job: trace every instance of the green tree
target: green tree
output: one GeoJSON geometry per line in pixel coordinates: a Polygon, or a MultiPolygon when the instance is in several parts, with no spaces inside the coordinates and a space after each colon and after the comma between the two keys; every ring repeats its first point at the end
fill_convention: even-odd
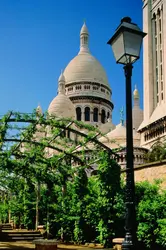
{"type": "Polygon", "coordinates": [[[148,153],[146,153],[145,158],[147,162],[152,162],[164,160],[166,159],[166,143],[164,140],[163,142],[159,141],[158,142],[154,144],[148,153]]]}
{"type": "Polygon", "coordinates": [[[157,249],[166,246],[165,243],[165,235],[166,231],[165,229],[166,207],[166,193],[165,191],[161,191],[160,188],[159,182],[156,181],[153,185],[147,182],[144,182],[137,184],[136,191],[138,205],[137,210],[138,229],[137,232],[138,240],[143,243],[144,246],[151,249],[157,249]]]}
{"type": "Polygon", "coordinates": [[[82,242],[94,240],[99,241],[106,245],[110,242],[115,232],[114,226],[116,197],[119,189],[120,172],[120,168],[112,158],[112,154],[111,150],[97,140],[97,136],[101,135],[99,131],[92,126],[68,119],[60,119],[46,115],[24,114],[10,112],[1,119],[0,129],[1,135],[0,164],[2,170],[8,171],[8,175],[15,178],[11,186],[7,183],[7,189],[9,193],[12,189],[12,194],[10,204],[11,214],[18,224],[23,224],[27,227],[34,228],[38,222],[47,224],[47,231],[51,230],[56,237],[60,237],[64,240],[73,240],[77,242],[82,242]],[[95,161],[98,166],[98,172],[96,176],[89,181],[87,177],[86,170],[92,167],[95,161]],[[93,228],[93,234],[89,235],[87,231],[93,228]],[[96,213],[92,215],[91,208],[96,213]],[[71,137],[64,135],[68,135],[72,133],[71,137]],[[84,133],[79,130],[84,129],[84,133]],[[91,180],[96,180],[96,184],[91,180]],[[76,166],[74,168],[73,162],[76,166]]]}
{"type": "Polygon", "coordinates": [[[98,172],[99,190],[100,190],[98,198],[99,206],[99,210],[100,220],[98,224],[98,228],[99,234],[98,238],[100,242],[101,243],[105,246],[109,246],[112,241],[112,239],[115,235],[116,214],[115,210],[116,198],[117,193],[120,191],[120,166],[112,159],[111,158],[109,154],[105,152],[102,152],[101,155],[102,160],[99,164],[98,168],[98,172]]]}

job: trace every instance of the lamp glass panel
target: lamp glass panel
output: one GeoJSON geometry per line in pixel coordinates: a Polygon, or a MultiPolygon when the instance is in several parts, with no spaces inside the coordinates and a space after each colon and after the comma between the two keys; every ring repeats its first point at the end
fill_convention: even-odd
{"type": "Polygon", "coordinates": [[[125,54],[124,46],[123,33],[120,33],[114,40],[111,45],[112,47],[112,51],[113,49],[114,56],[116,60],[117,63],[121,57],[125,54]]]}
{"type": "Polygon", "coordinates": [[[138,59],[138,57],[132,56],[126,54],[121,58],[120,59],[118,62],[118,63],[126,65],[126,64],[133,63],[138,59]]]}
{"type": "Polygon", "coordinates": [[[140,51],[142,43],[142,39],[143,39],[142,35],[136,34],[134,32],[132,33],[133,32],[124,31],[123,36],[124,34],[124,46],[125,52],[127,55],[131,55],[131,57],[138,58],[140,54],[140,51]]]}

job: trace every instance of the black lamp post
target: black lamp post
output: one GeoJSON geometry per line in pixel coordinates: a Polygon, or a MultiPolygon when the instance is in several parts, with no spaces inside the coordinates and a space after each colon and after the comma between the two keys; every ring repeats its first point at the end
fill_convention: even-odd
{"type": "Polygon", "coordinates": [[[122,249],[125,250],[136,249],[136,223],[135,202],[135,188],[134,179],[133,156],[133,139],[132,116],[132,103],[131,82],[132,70],[133,66],[132,65],[139,57],[143,38],[146,34],[142,32],[136,24],[131,23],[131,17],[126,17],[121,20],[121,23],[110,40],[108,42],[112,47],[115,58],[117,63],[125,65],[124,69],[126,81],[126,196],[126,206],[125,229],[125,238],[122,244],[122,249]]]}

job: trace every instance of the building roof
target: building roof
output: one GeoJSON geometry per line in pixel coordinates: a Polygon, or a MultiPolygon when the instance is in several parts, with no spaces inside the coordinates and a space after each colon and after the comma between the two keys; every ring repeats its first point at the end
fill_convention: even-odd
{"type": "Polygon", "coordinates": [[[89,34],[85,21],[80,31],[80,36],[85,33],[85,34],[89,35],[89,34]]]}
{"type": "MultiPolygon", "coordinates": [[[[101,137],[99,140],[103,143],[111,148],[115,148],[124,147],[126,146],[126,127],[121,123],[117,125],[115,129],[110,132],[106,134],[106,136],[101,137]]],[[[135,146],[139,146],[140,144],[140,134],[133,130],[133,145],[135,146]]]]}
{"type": "Polygon", "coordinates": [[[66,80],[66,84],[78,82],[87,82],[85,81],[101,83],[109,88],[110,88],[109,85],[106,73],[104,69],[98,60],[93,56],[91,54],[89,50],[88,42],[89,36],[88,30],[85,23],[84,23],[81,29],[80,36],[80,50],[77,56],[72,59],[67,66],[64,71],[64,75],[66,80]]]}
{"type": "Polygon", "coordinates": [[[138,131],[144,130],[145,128],[149,126],[153,123],[160,123],[160,119],[163,119],[166,115],[166,110],[165,103],[161,104],[161,105],[156,107],[156,108],[153,112],[150,118],[148,116],[147,118],[145,117],[143,121],[140,126],[139,125],[138,131]]]}
{"type": "Polygon", "coordinates": [[[75,118],[75,108],[73,104],[69,98],[65,95],[65,78],[63,74],[62,72],[58,80],[59,84],[58,89],[58,94],[52,101],[49,106],[48,111],[49,115],[56,116],[56,117],[69,118],[75,118]]]}

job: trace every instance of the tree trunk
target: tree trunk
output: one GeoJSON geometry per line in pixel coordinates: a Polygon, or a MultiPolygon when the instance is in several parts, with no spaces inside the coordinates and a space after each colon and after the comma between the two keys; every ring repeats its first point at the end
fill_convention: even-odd
{"type": "MultiPolygon", "coordinates": [[[[66,192],[66,185],[64,185],[66,184],[62,185],[62,198],[63,196],[62,201],[62,211],[63,213],[64,201],[63,200],[65,196],[66,192]]],[[[62,243],[64,240],[64,231],[62,226],[61,228],[61,237],[62,243]]]]}
{"type": "Polygon", "coordinates": [[[36,230],[37,230],[39,223],[39,208],[40,194],[40,183],[38,182],[36,186],[36,219],[35,226],[36,230]]]}

